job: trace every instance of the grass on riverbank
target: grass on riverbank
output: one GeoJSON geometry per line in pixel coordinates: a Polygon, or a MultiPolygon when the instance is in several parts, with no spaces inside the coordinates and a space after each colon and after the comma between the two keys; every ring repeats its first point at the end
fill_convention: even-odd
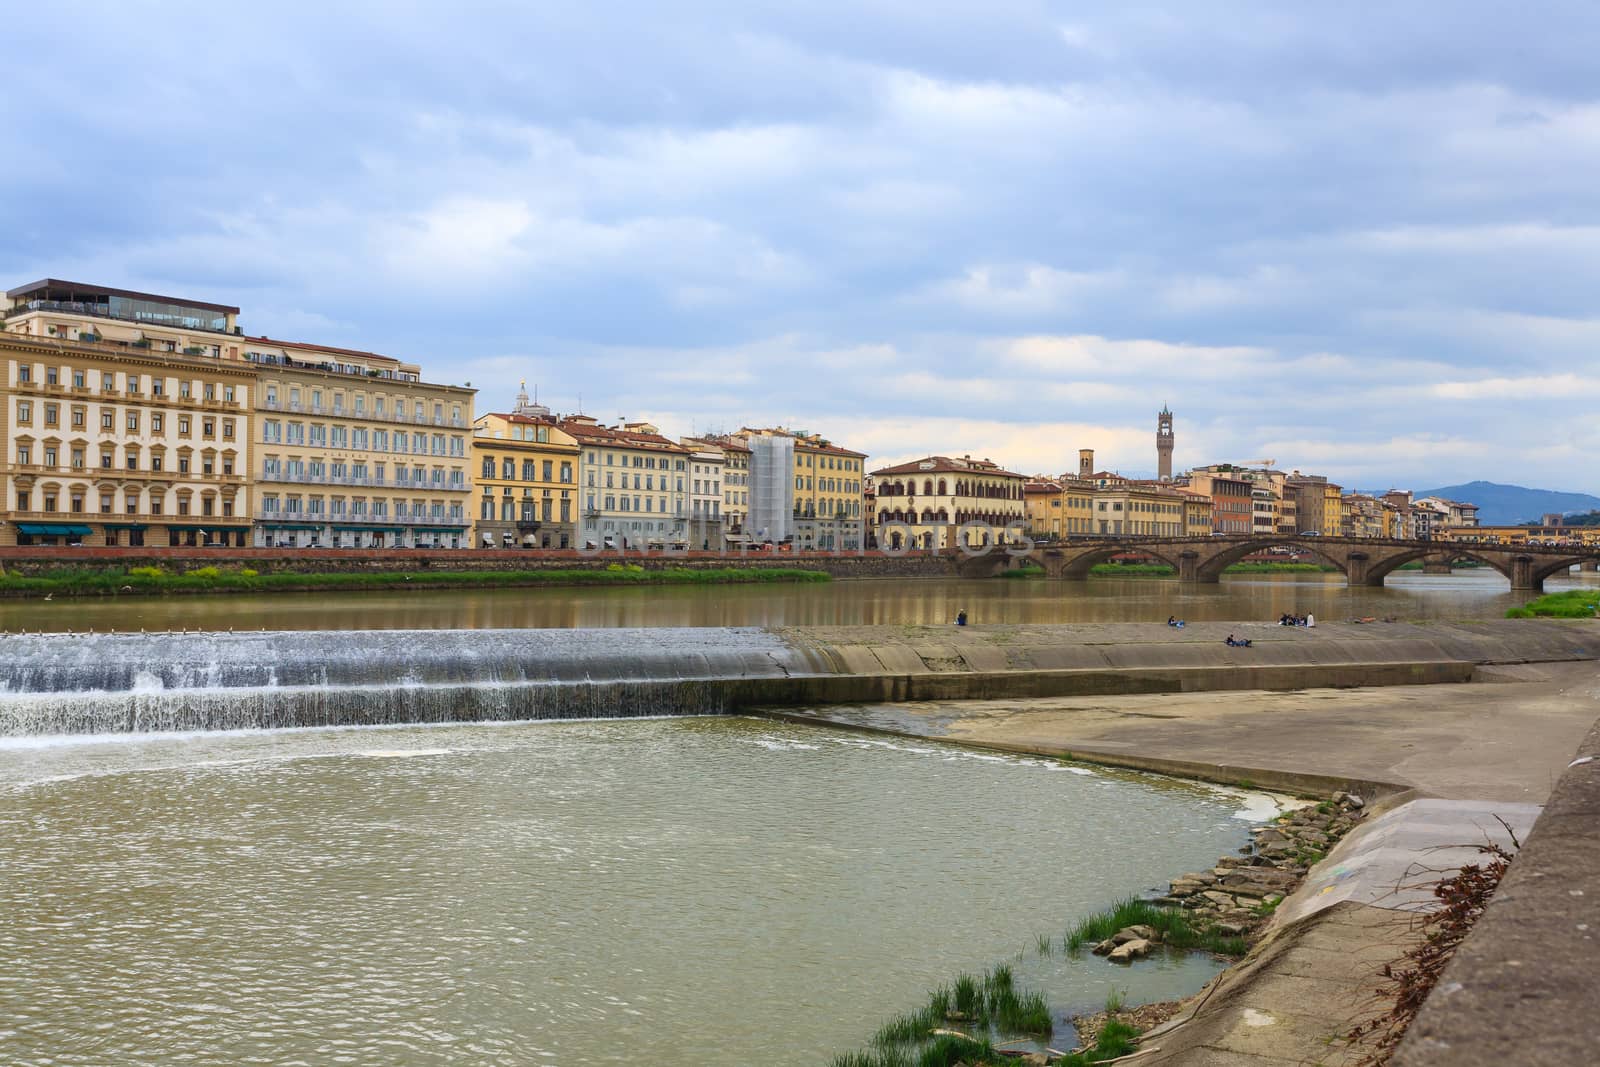
{"type": "Polygon", "coordinates": [[[897,1016],[879,1028],[872,1040],[872,1049],[835,1056],[831,1067],[944,1067],[961,1062],[976,1066],[1008,1062],[993,1049],[993,1038],[1014,1035],[1048,1036],[1053,1030],[1053,1017],[1042,994],[1017,988],[1010,966],[999,965],[983,976],[960,974],[953,984],[936,989],[922,1008],[897,1016]]]}
{"type": "Polygon", "coordinates": [[[602,568],[507,571],[456,571],[434,570],[398,572],[260,573],[248,568],[226,570],[207,566],[178,574],[153,567],[107,569],[63,566],[32,578],[0,571],[0,596],[31,594],[77,596],[100,595],[159,595],[168,593],[309,591],[405,588],[489,588],[535,586],[692,585],[740,583],[830,582],[828,573],[794,568],[645,568],[614,563],[602,568]]]}
{"type": "MultiPolygon", "coordinates": [[[[1329,564],[1289,562],[1249,561],[1230,565],[1223,573],[1238,574],[1290,573],[1311,573],[1336,572],[1337,568],[1329,564]]],[[[1177,571],[1164,563],[1101,563],[1091,566],[1090,575],[1097,577],[1172,577],[1177,571]]],[[[1013,579],[1043,578],[1046,572],[1042,567],[1030,565],[1006,570],[1002,576],[1013,579]]]]}
{"type": "Polygon", "coordinates": [[[1248,948],[1244,938],[1224,935],[1194,925],[1180,909],[1161,906],[1140,898],[1127,898],[1105,910],[1086,917],[1069,930],[1063,940],[1064,947],[1071,954],[1080,953],[1083,948],[1107,939],[1128,926],[1145,925],[1157,930],[1163,944],[1178,950],[1202,950],[1229,957],[1243,956],[1248,948]]]}
{"type": "Polygon", "coordinates": [[[1506,618],[1531,618],[1536,617],[1559,618],[1595,618],[1600,612],[1600,589],[1579,589],[1545,595],[1522,606],[1509,609],[1506,613],[1506,618]]]}

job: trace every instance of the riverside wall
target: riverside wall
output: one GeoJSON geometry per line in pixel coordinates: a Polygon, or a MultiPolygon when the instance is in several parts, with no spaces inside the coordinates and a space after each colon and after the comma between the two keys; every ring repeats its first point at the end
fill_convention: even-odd
{"type": "Polygon", "coordinates": [[[483,571],[591,570],[617,564],[640,566],[647,570],[744,568],[814,570],[839,579],[862,578],[948,577],[959,575],[958,557],[917,552],[898,556],[879,552],[733,552],[605,550],[600,551],[469,549],[443,550],[384,549],[226,548],[34,547],[0,546],[0,567],[26,577],[46,575],[62,567],[111,570],[150,566],[177,572],[206,566],[250,568],[262,573],[355,573],[483,571]]]}

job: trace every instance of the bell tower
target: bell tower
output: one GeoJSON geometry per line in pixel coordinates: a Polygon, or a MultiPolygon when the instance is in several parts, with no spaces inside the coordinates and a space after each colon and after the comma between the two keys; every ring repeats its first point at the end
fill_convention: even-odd
{"type": "Polygon", "coordinates": [[[1174,446],[1173,415],[1165,404],[1158,414],[1158,426],[1156,436],[1156,446],[1158,457],[1158,476],[1161,481],[1170,481],[1172,477],[1172,457],[1174,446]]]}
{"type": "Polygon", "coordinates": [[[1094,449],[1079,449],[1079,478],[1086,480],[1090,479],[1094,472],[1094,449]]]}

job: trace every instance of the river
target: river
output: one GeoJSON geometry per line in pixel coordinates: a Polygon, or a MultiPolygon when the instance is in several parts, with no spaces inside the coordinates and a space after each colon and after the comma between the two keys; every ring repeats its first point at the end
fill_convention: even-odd
{"type": "Polygon", "coordinates": [[[1041,956],[1034,940],[1120,895],[1155,889],[1175,872],[1206,866],[1247,839],[1240,796],[1176,781],[739,718],[283,731],[137,738],[8,740],[0,753],[0,1060],[10,1065],[85,1064],[660,1065],[822,1067],[833,1054],[863,1044],[886,1016],[921,1005],[932,987],[1010,959],[1022,984],[1046,991],[1058,1010],[1094,1010],[1114,987],[1142,1000],[1192,991],[1217,965],[1201,956],[1121,968],[1094,957],[1041,956]]]}
{"type": "MultiPolygon", "coordinates": [[[[1237,575],[1213,585],[1190,585],[1159,578],[1095,578],[1085,581],[920,579],[839,581],[823,584],[531,588],[215,596],[0,600],[0,630],[265,630],[434,629],[921,624],[949,623],[963,607],[974,622],[1029,623],[1164,620],[1170,615],[1196,620],[1271,620],[1289,611],[1329,620],[1394,616],[1407,620],[1498,617],[1530,598],[1510,591],[1504,578],[1486,568],[1438,576],[1405,571],[1390,576],[1386,588],[1349,587],[1340,574],[1237,575]]],[[[1575,573],[1546,583],[1552,590],[1600,581],[1600,575],[1575,573]]]]}

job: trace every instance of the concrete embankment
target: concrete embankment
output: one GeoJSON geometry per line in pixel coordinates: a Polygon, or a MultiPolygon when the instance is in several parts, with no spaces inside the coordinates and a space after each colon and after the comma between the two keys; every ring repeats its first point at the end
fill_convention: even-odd
{"type": "MultiPolygon", "coordinates": [[[[1268,933],[1243,962],[1227,971],[1172,1022],[1147,1038],[1140,1062],[1190,1065],[1355,1064],[1369,1049],[1343,1040],[1351,1028],[1388,1011],[1377,997],[1382,970],[1419,939],[1417,908],[1429,901],[1429,886],[1455,865],[1480,861],[1477,844],[1509,841],[1508,825],[1527,845],[1406,1039],[1396,1062],[1404,1065],[1590,1062],[1600,1039],[1591,951],[1600,865],[1600,770],[1600,729],[1600,673],[1592,659],[1599,626],[1585,622],[1527,629],[1510,622],[1446,626],[1349,628],[1393,634],[1400,646],[1474,659],[1478,684],[1261,693],[1187,692],[1158,696],[926,702],[897,706],[819,709],[795,717],[1023,752],[1040,753],[1323,794],[1339,788],[1377,799],[1371,817],[1310,873],[1306,883],[1280,905],[1268,933]]],[[[1346,631],[1333,636],[1340,647],[1366,639],[1346,631]]]]}
{"type": "Polygon", "coordinates": [[[1438,684],[1469,681],[1479,665],[1541,663],[1600,658],[1600,628],[1549,621],[1508,620],[1444,625],[1342,624],[1305,628],[1212,623],[1177,628],[1143,623],[1029,626],[909,627],[822,627],[779,631],[785,639],[828,667],[822,675],[808,680],[784,700],[771,687],[754,701],[783,704],[1047,697],[1077,695],[1116,695],[1438,684]],[[1250,648],[1230,647],[1224,642],[1229,633],[1253,641],[1250,648]]]}

